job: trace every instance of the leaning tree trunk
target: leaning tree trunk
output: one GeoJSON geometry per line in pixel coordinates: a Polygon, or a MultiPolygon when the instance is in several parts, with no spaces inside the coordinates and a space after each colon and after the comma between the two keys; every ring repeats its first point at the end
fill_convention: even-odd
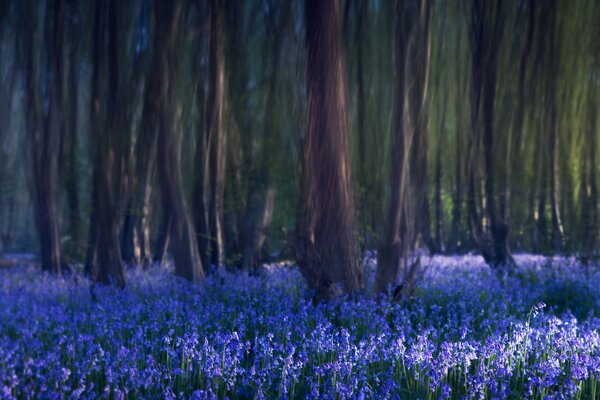
{"type": "Polygon", "coordinates": [[[411,239],[411,230],[408,220],[409,196],[408,189],[410,156],[412,137],[409,122],[409,116],[407,100],[408,89],[407,78],[408,55],[415,28],[414,23],[416,16],[415,4],[407,2],[398,2],[396,6],[394,67],[396,72],[395,77],[395,86],[393,116],[392,144],[390,156],[391,162],[390,180],[389,184],[390,192],[388,207],[388,215],[381,244],[378,253],[377,268],[375,285],[377,293],[385,293],[390,289],[390,285],[395,285],[403,262],[407,260],[411,239]]]}
{"type": "Polygon", "coordinates": [[[349,139],[346,110],[346,93],[341,43],[340,3],[336,0],[307,0],[305,4],[307,57],[307,128],[303,143],[300,196],[296,246],[296,254],[298,265],[309,286],[315,293],[315,301],[329,299],[343,292],[352,293],[363,287],[363,275],[358,250],[350,169],[349,139]]]}
{"type": "Polygon", "coordinates": [[[178,1],[166,0],[156,0],[154,12],[156,34],[154,38],[155,45],[153,62],[158,62],[156,75],[149,78],[157,80],[156,84],[158,104],[155,115],[158,128],[158,168],[163,210],[170,234],[170,246],[175,263],[175,271],[177,275],[196,283],[201,281],[205,277],[196,238],[196,232],[194,228],[183,188],[183,183],[181,173],[181,148],[182,134],[177,131],[176,108],[176,86],[174,65],[176,57],[176,50],[175,45],[181,12],[181,5],[178,1]]]}
{"type": "Polygon", "coordinates": [[[59,156],[64,125],[62,112],[64,103],[63,86],[63,33],[64,5],[62,0],[47,1],[46,18],[45,47],[48,53],[49,74],[47,78],[49,109],[47,115],[43,115],[39,89],[41,82],[37,82],[36,59],[34,37],[35,5],[29,3],[24,6],[23,27],[24,32],[25,96],[26,127],[33,183],[34,212],[41,248],[41,264],[43,270],[58,273],[63,269],[63,255],[59,224],[60,203],[59,198],[59,156]]]}

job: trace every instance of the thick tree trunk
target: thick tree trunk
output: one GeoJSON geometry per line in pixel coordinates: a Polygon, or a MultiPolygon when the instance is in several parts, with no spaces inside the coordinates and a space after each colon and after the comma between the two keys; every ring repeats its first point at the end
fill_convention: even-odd
{"type": "Polygon", "coordinates": [[[93,201],[95,217],[91,229],[95,229],[95,234],[91,236],[90,246],[94,247],[95,256],[91,262],[92,279],[96,282],[104,284],[114,284],[121,287],[125,285],[125,278],[123,269],[119,239],[119,227],[121,219],[121,202],[123,197],[120,185],[123,159],[127,150],[124,148],[122,136],[127,134],[123,131],[121,76],[118,61],[119,30],[116,0],[111,0],[105,13],[102,7],[101,2],[97,0],[95,4],[95,16],[93,41],[92,106],[91,117],[93,137],[95,148],[93,201]],[[100,120],[101,107],[100,90],[100,81],[102,77],[101,63],[105,58],[109,60],[107,71],[108,88],[106,102],[106,123],[100,120]],[[108,39],[105,44],[104,37],[108,39]]]}
{"type": "Polygon", "coordinates": [[[40,96],[38,92],[40,84],[36,79],[37,73],[35,64],[34,35],[35,8],[33,4],[26,4],[24,17],[25,93],[26,127],[33,183],[34,210],[41,250],[41,262],[43,270],[58,273],[63,269],[63,255],[59,224],[60,207],[59,194],[59,158],[64,122],[62,112],[64,103],[63,86],[63,38],[64,4],[62,0],[47,1],[45,38],[48,54],[49,74],[47,79],[49,106],[48,114],[43,116],[40,96]]]}
{"type": "Polygon", "coordinates": [[[296,251],[297,262],[310,287],[315,293],[315,300],[325,300],[342,293],[351,293],[363,288],[363,277],[357,241],[350,168],[350,156],[346,109],[346,93],[341,42],[340,3],[336,0],[308,0],[305,4],[306,21],[307,67],[307,128],[303,143],[299,212],[297,232],[296,251]]]}
{"type": "Polygon", "coordinates": [[[162,199],[163,211],[168,222],[170,235],[170,245],[175,263],[176,274],[192,282],[200,282],[205,277],[196,238],[196,234],[192,221],[183,189],[183,185],[181,173],[181,145],[182,135],[176,129],[175,76],[175,70],[174,65],[176,54],[175,42],[177,37],[177,30],[181,12],[181,6],[178,1],[164,0],[156,0],[154,11],[156,33],[155,38],[154,61],[158,61],[156,75],[150,78],[156,79],[158,107],[155,114],[158,128],[158,168],[162,199]]]}

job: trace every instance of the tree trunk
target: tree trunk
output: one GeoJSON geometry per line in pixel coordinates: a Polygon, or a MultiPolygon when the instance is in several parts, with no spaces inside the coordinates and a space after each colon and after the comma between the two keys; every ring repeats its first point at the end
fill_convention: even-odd
{"type": "Polygon", "coordinates": [[[346,93],[341,43],[340,3],[336,0],[309,0],[305,2],[307,58],[307,128],[303,143],[299,210],[296,246],[297,262],[311,290],[315,291],[315,301],[329,299],[341,293],[351,293],[363,288],[363,278],[356,233],[350,166],[349,140],[346,110],[346,93]]]}
{"type": "Polygon", "coordinates": [[[415,31],[411,40],[408,57],[409,78],[413,80],[409,87],[409,95],[408,104],[410,115],[410,125],[413,132],[410,169],[415,210],[415,217],[414,240],[420,241],[423,246],[427,247],[433,251],[435,247],[431,239],[430,216],[428,193],[428,134],[429,126],[428,103],[428,84],[430,57],[430,28],[433,9],[433,0],[422,0],[418,2],[414,1],[412,6],[417,8],[415,31]]]}
{"type": "Polygon", "coordinates": [[[209,0],[209,53],[208,90],[203,135],[198,139],[195,158],[196,172],[194,195],[196,228],[200,234],[197,239],[203,262],[207,266],[211,264],[218,266],[224,266],[223,212],[226,157],[226,137],[223,122],[225,69],[224,64],[223,13],[223,0],[209,0]]]}
{"type": "Polygon", "coordinates": [[[81,259],[85,248],[81,206],[79,181],[80,175],[78,120],[78,108],[79,62],[78,52],[79,48],[79,37],[81,33],[78,2],[71,0],[68,4],[67,23],[69,36],[68,71],[69,76],[68,87],[68,103],[65,140],[65,185],[68,208],[68,227],[70,239],[70,256],[74,259],[81,259]]]}
{"type": "Polygon", "coordinates": [[[155,38],[154,61],[158,62],[156,74],[150,77],[156,81],[158,106],[154,113],[158,128],[158,168],[162,199],[163,211],[168,222],[170,235],[170,245],[175,263],[175,271],[177,275],[195,283],[200,282],[205,277],[196,238],[196,234],[192,221],[183,189],[183,185],[181,173],[181,144],[182,136],[176,127],[176,109],[175,96],[176,92],[174,68],[176,53],[175,45],[182,6],[178,1],[166,0],[156,0],[154,12],[156,34],[155,38]]]}
{"type": "Polygon", "coordinates": [[[563,248],[564,242],[564,231],[560,209],[560,195],[559,197],[560,186],[558,170],[558,106],[557,102],[558,92],[559,62],[558,56],[559,56],[558,40],[557,3],[555,0],[551,0],[543,3],[548,9],[550,30],[549,37],[548,83],[546,86],[549,109],[547,115],[548,120],[549,142],[550,184],[550,198],[552,229],[552,245],[553,249],[559,251],[563,248]]]}
{"type": "Polygon", "coordinates": [[[379,293],[385,293],[390,289],[390,285],[395,285],[401,268],[402,263],[406,264],[411,241],[411,231],[407,216],[410,205],[408,195],[410,154],[412,143],[412,134],[410,129],[407,98],[408,94],[408,75],[409,53],[414,34],[416,14],[416,5],[412,2],[397,2],[395,13],[395,50],[394,54],[395,82],[393,117],[392,143],[390,156],[391,164],[389,188],[388,215],[378,255],[375,289],[379,293]]]}
{"type": "Polygon", "coordinates": [[[91,236],[90,246],[94,246],[96,255],[92,260],[90,269],[93,281],[104,284],[114,284],[121,287],[125,286],[125,278],[123,269],[119,239],[119,231],[122,194],[120,186],[123,158],[127,149],[124,149],[122,136],[127,134],[123,129],[121,75],[118,60],[120,37],[116,0],[110,0],[105,13],[99,0],[95,2],[93,46],[92,98],[91,125],[95,147],[93,200],[95,216],[91,229],[95,229],[95,234],[91,236]],[[108,85],[106,104],[106,121],[104,125],[100,118],[101,109],[100,84],[102,77],[102,61],[108,59],[107,77],[108,85]],[[107,43],[103,40],[107,36],[107,43]]]}
{"type": "MultiPolygon", "coordinates": [[[[152,261],[150,241],[149,214],[153,180],[155,171],[156,147],[156,127],[152,126],[152,119],[149,114],[151,109],[149,96],[144,95],[144,88],[146,93],[150,91],[146,88],[151,85],[147,66],[151,50],[144,44],[137,43],[130,70],[128,82],[125,82],[127,123],[131,130],[131,137],[136,136],[135,145],[131,144],[131,170],[128,178],[129,186],[120,240],[123,260],[127,263],[132,263],[136,265],[148,266],[152,261]],[[141,106],[141,116],[139,121],[136,117],[137,111],[141,106]]],[[[149,4],[143,0],[138,20],[134,29],[145,30],[150,24],[146,9],[149,4]]]]}
{"type": "MultiPolygon", "coordinates": [[[[474,172],[470,170],[470,207],[472,234],[474,240],[478,245],[485,260],[491,267],[499,271],[512,270],[515,264],[508,245],[508,226],[502,218],[497,208],[495,183],[496,167],[494,147],[496,139],[494,128],[494,119],[498,58],[503,22],[501,2],[494,3],[481,0],[474,0],[472,9],[471,22],[471,56],[473,76],[471,90],[471,120],[472,124],[471,157],[477,150],[478,137],[482,137],[482,143],[484,164],[483,173],[484,179],[485,217],[489,224],[489,239],[479,220],[474,202],[475,196],[474,190],[475,184],[474,172]]],[[[470,168],[475,168],[475,162],[470,168]]]]}
{"type": "MultiPolygon", "coordinates": [[[[452,218],[448,249],[451,252],[459,252],[463,247],[462,221],[463,205],[463,176],[464,172],[463,163],[463,152],[462,133],[464,130],[464,114],[462,106],[459,105],[456,109],[456,128],[455,151],[454,178],[453,197],[452,218]]],[[[465,84],[462,79],[463,73],[459,63],[457,63],[457,78],[456,103],[459,104],[464,100],[465,84]]],[[[460,42],[458,35],[456,39],[456,54],[457,60],[460,55],[460,42]]]]}
{"type": "Polygon", "coordinates": [[[261,259],[260,255],[265,239],[265,231],[271,223],[274,201],[273,163],[273,156],[277,151],[278,137],[280,128],[277,118],[271,114],[275,111],[277,104],[277,91],[279,76],[280,55],[286,27],[290,18],[292,1],[287,0],[282,5],[282,11],[277,26],[271,28],[274,39],[272,51],[272,58],[269,66],[271,73],[265,108],[264,132],[262,138],[262,146],[258,159],[258,164],[251,177],[244,218],[243,250],[242,259],[242,268],[246,270],[259,267],[261,259]]]}
{"type": "Polygon", "coordinates": [[[357,25],[355,34],[355,38],[357,49],[356,57],[357,69],[357,103],[358,145],[358,180],[359,184],[358,211],[361,228],[362,242],[366,244],[368,242],[367,231],[367,189],[368,183],[371,178],[367,172],[367,128],[366,124],[367,114],[367,100],[365,76],[365,57],[368,61],[368,46],[364,45],[368,38],[368,34],[369,2],[358,0],[356,6],[356,13],[357,25]]]}
{"type": "Polygon", "coordinates": [[[25,97],[26,127],[33,183],[34,210],[41,250],[41,264],[43,270],[58,273],[63,269],[63,255],[59,223],[60,208],[59,193],[59,157],[64,120],[62,113],[64,103],[63,86],[63,34],[64,4],[62,0],[47,1],[46,18],[45,47],[48,53],[49,73],[47,77],[49,112],[43,116],[39,89],[41,83],[36,80],[37,73],[35,63],[36,57],[34,48],[35,8],[34,4],[27,4],[22,8],[26,11],[23,17],[25,65],[25,97]]]}

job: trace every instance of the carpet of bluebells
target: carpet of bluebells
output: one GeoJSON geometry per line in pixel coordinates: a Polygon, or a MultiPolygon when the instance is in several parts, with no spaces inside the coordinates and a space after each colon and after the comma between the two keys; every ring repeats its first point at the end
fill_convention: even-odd
{"type": "Polygon", "coordinates": [[[89,281],[79,276],[56,277],[44,275],[32,267],[11,267],[0,270],[0,398],[177,398],[260,399],[285,398],[362,399],[563,398],[600,399],[600,273],[567,258],[548,259],[525,255],[516,257],[521,267],[517,276],[498,279],[477,256],[435,257],[427,262],[427,270],[413,298],[399,304],[386,299],[375,300],[367,296],[314,305],[296,268],[271,266],[260,277],[224,273],[210,277],[204,285],[194,286],[180,281],[165,267],[128,271],[128,286],[123,290],[98,286],[91,292],[89,281]]]}

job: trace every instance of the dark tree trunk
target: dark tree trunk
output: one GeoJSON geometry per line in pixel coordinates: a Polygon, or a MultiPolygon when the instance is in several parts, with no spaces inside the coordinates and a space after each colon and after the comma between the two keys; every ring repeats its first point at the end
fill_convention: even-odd
{"type": "Polygon", "coordinates": [[[92,133],[95,146],[93,202],[95,216],[90,227],[96,231],[91,237],[90,247],[94,247],[95,256],[91,261],[90,269],[93,281],[104,284],[114,284],[121,287],[125,285],[125,279],[122,262],[119,239],[119,229],[121,217],[122,201],[121,175],[123,170],[122,165],[127,149],[123,145],[122,136],[127,135],[123,128],[121,73],[118,60],[120,37],[117,5],[115,0],[109,1],[106,12],[102,7],[101,2],[97,0],[95,4],[95,14],[93,41],[92,106],[92,133]],[[101,123],[100,115],[101,111],[100,84],[102,77],[102,64],[105,59],[109,60],[107,67],[108,88],[106,102],[106,124],[101,123]]]}
{"type": "MultiPolygon", "coordinates": [[[[149,220],[151,194],[155,169],[156,149],[156,127],[152,126],[150,113],[151,107],[148,103],[150,99],[144,92],[148,93],[151,85],[148,72],[149,49],[143,45],[136,49],[133,59],[131,71],[126,86],[127,102],[126,107],[127,123],[131,130],[131,137],[136,136],[135,146],[131,145],[131,170],[128,178],[129,186],[120,239],[123,261],[137,265],[148,266],[152,261],[149,220]],[[138,123],[136,116],[137,110],[141,105],[141,116],[138,123]]],[[[143,0],[136,29],[145,30],[150,24],[146,8],[149,7],[147,0],[143,0]]]]}
{"type": "Polygon", "coordinates": [[[494,149],[496,138],[494,127],[494,120],[498,56],[503,25],[501,2],[492,2],[480,0],[473,0],[470,30],[472,71],[473,75],[471,87],[471,126],[470,157],[472,163],[469,170],[469,197],[470,219],[473,239],[477,244],[486,262],[493,268],[499,271],[504,270],[512,270],[515,264],[510,251],[508,241],[509,228],[498,211],[495,186],[496,170],[495,154],[494,149]],[[477,164],[474,156],[478,149],[478,137],[482,138],[483,159],[484,163],[483,167],[485,207],[485,217],[489,224],[489,235],[485,233],[478,215],[475,202],[475,180],[474,169],[477,164]]]}
{"type": "Polygon", "coordinates": [[[70,239],[70,256],[74,259],[81,259],[85,248],[82,216],[79,184],[80,172],[78,126],[78,104],[79,98],[78,94],[79,76],[78,70],[79,62],[79,37],[81,33],[78,2],[71,0],[68,4],[67,22],[69,38],[68,67],[69,80],[67,85],[68,95],[68,105],[66,118],[65,149],[65,188],[68,207],[68,227],[70,239]]]}
{"type": "Polygon", "coordinates": [[[48,72],[47,79],[49,110],[47,114],[43,116],[39,89],[42,83],[37,81],[37,73],[35,63],[36,56],[34,48],[35,10],[34,4],[29,3],[24,6],[24,19],[25,96],[26,127],[33,183],[33,204],[41,250],[41,264],[43,270],[58,273],[63,269],[63,253],[60,233],[59,168],[59,158],[64,121],[62,112],[64,103],[63,86],[63,38],[64,4],[62,0],[47,1],[46,19],[45,48],[48,53],[48,72]]]}
{"type": "Polygon", "coordinates": [[[176,94],[175,80],[176,42],[181,10],[181,4],[177,1],[165,0],[156,0],[154,12],[156,34],[154,38],[155,44],[153,61],[158,61],[156,74],[150,77],[156,80],[157,96],[157,108],[154,113],[158,129],[158,169],[164,218],[168,223],[168,231],[170,235],[170,245],[175,263],[176,274],[192,282],[200,282],[205,277],[196,238],[196,232],[194,228],[183,189],[183,185],[181,173],[181,145],[182,135],[177,130],[175,94],[176,94]]]}
{"type": "Polygon", "coordinates": [[[357,78],[357,107],[358,151],[358,179],[359,185],[358,208],[359,220],[361,224],[361,234],[363,243],[367,243],[368,239],[367,234],[367,188],[372,177],[368,176],[367,167],[367,99],[365,76],[365,59],[368,59],[368,46],[364,45],[368,38],[368,34],[369,2],[358,0],[356,6],[356,13],[357,25],[355,35],[355,39],[357,48],[356,52],[357,78]]]}
{"type": "Polygon", "coordinates": [[[315,293],[315,300],[325,300],[344,292],[352,294],[363,287],[363,276],[357,242],[350,167],[349,139],[346,110],[346,94],[341,39],[340,3],[336,0],[309,0],[305,2],[307,58],[307,128],[303,143],[299,212],[296,243],[296,255],[298,264],[309,286],[315,293]]]}

